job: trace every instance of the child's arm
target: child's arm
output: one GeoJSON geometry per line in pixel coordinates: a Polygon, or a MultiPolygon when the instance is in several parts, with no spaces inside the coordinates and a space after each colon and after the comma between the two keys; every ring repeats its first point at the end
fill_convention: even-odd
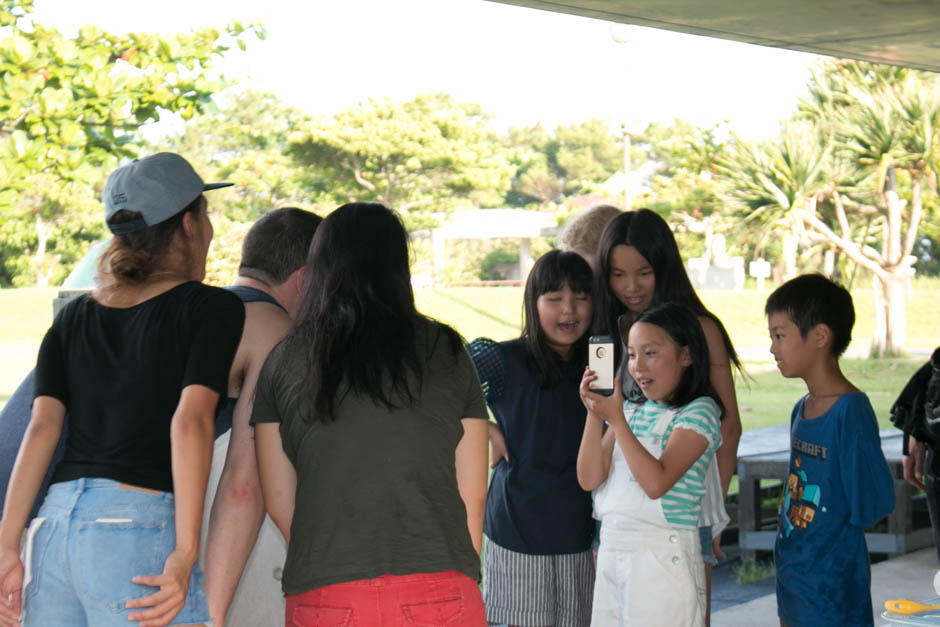
{"type": "Polygon", "coordinates": [[[487,467],[487,439],[488,421],[474,418],[463,418],[461,422],[464,433],[456,448],[455,457],[456,476],[459,494],[466,508],[468,529],[473,546],[479,556],[481,551],[488,476],[487,467]]]}
{"type": "Polygon", "coordinates": [[[507,446],[504,434],[497,423],[490,421],[487,424],[487,431],[490,448],[490,469],[495,468],[498,464],[500,460],[505,460],[508,464],[509,460],[507,446]]]}
{"type": "MultiPolygon", "coordinates": [[[[660,459],[653,457],[637,439],[630,429],[623,412],[620,394],[620,377],[615,377],[615,393],[608,398],[590,391],[589,383],[597,378],[588,368],[582,380],[580,394],[589,414],[593,413],[602,420],[606,420],[623,453],[632,473],[646,494],[652,499],[659,498],[669,490],[707,449],[708,441],[703,435],[689,429],[679,428],[674,429],[660,459]]],[[[579,482],[584,486],[579,473],[579,482]]]]}
{"type": "Polygon", "coordinates": [[[705,437],[694,431],[683,428],[675,428],[671,434],[661,457],[657,459],[650,454],[637,439],[625,421],[610,426],[613,431],[632,473],[646,494],[652,499],[660,498],[669,491],[707,449],[708,442],[705,437]]]}
{"type": "Polygon", "coordinates": [[[867,396],[860,394],[852,394],[841,407],[843,415],[839,417],[839,439],[830,455],[839,455],[838,465],[844,493],[849,505],[849,524],[863,529],[867,529],[892,512],[895,505],[895,495],[893,477],[883,454],[877,421],[867,396]]]}
{"type": "MultiPolygon", "coordinates": [[[[499,344],[488,338],[481,337],[476,339],[468,345],[468,351],[477,373],[487,404],[494,402],[502,396],[505,384],[505,365],[503,359],[502,350],[499,344]]],[[[487,427],[487,433],[490,446],[490,468],[495,468],[499,461],[504,459],[509,463],[508,449],[504,434],[499,424],[489,420],[487,427]]]]}
{"type": "Polygon", "coordinates": [[[720,477],[724,496],[726,497],[731,478],[735,471],[737,460],[737,450],[742,431],[742,426],[739,414],[731,368],[730,357],[724,343],[720,330],[712,319],[705,317],[699,319],[708,344],[710,365],[709,372],[709,379],[723,406],[723,414],[720,426],[722,438],[722,443],[716,454],[720,477]]]}
{"type": "Polygon", "coordinates": [[[578,391],[588,412],[577,461],[577,474],[579,483],[585,491],[593,490],[606,480],[609,474],[614,440],[613,430],[607,429],[605,434],[604,425],[605,420],[609,422],[616,416],[623,422],[623,401],[619,375],[615,378],[613,394],[607,398],[591,391],[589,386],[597,377],[592,370],[586,368],[578,391]]]}
{"type": "Polygon", "coordinates": [[[604,433],[604,426],[603,419],[588,411],[588,413],[577,460],[577,476],[581,488],[586,491],[590,491],[596,488],[608,478],[614,439],[612,429],[604,433]]]}

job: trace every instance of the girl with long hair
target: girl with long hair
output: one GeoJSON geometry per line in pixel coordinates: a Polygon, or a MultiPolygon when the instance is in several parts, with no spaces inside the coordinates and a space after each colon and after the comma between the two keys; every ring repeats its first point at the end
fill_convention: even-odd
{"type": "Polygon", "coordinates": [[[702,626],[705,620],[705,592],[704,571],[697,529],[709,461],[721,442],[719,423],[720,401],[709,382],[709,358],[707,341],[694,313],[683,305],[667,303],[642,311],[631,325],[627,340],[628,372],[643,394],[624,403],[618,375],[612,396],[601,396],[589,388],[597,376],[588,368],[579,389],[588,414],[577,463],[577,476],[584,490],[594,490],[594,508],[602,523],[592,621],[596,625],[623,625],[644,624],[702,626]]]}
{"type": "MultiPolygon", "coordinates": [[[[727,332],[719,319],[704,306],[695,291],[687,274],[674,236],[665,220],[656,213],[646,208],[618,215],[605,226],[597,253],[595,280],[596,299],[594,332],[626,340],[631,324],[645,308],[667,302],[675,302],[686,306],[695,314],[708,342],[709,354],[709,380],[721,401],[723,409],[721,418],[722,446],[714,457],[717,471],[711,470],[710,488],[703,509],[703,518],[700,530],[703,558],[706,564],[707,599],[710,599],[710,581],[711,567],[722,554],[719,548],[720,530],[728,520],[722,505],[737,463],[737,446],[742,430],[732,374],[732,365],[740,370],[741,364],[727,332]]],[[[621,343],[616,341],[624,398],[637,397],[639,392],[629,375],[621,343]]]]}
{"type": "Polygon", "coordinates": [[[553,250],[538,258],[527,279],[524,295],[525,323],[521,338],[499,343],[482,337],[471,343],[471,353],[496,422],[490,424],[494,467],[488,492],[484,531],[487,538],[484,553],[484,595],[489,622],[522,625],[588,626],[595,569],[591,547],[594,534],[590,495],[579,487],[576,475],[577,454],[586,415],[577,390],[587,359],[587,338],[592,315],[591,268],[578,253],[553,250]]]}
{"type": "Polygon", "coordinates": [[[378,203],[351,203],[330,212],[319,227],[311,246],[303,301],[294,330],[271,353],[260,375],[253,412],[259,472],[267,510],[289,544],[281,585],[287,597],[285,625],[301,627],[323,624],[399,624],[406,621],[471,625],[486,624],[478,583],[487,472],[487,413],[479,382],[471,361],[456,331],[417,312],[410,281],[407,235],[397,215],[378,203]]]}
{"type": "Polygon", "coordinates": [[[197,560],[203,503],[211,460],[215,407],[227,387],[229,371],[242,331],[245,310],[235,294],[203,284],[208,247],[213,235],[203,192],[226,184],[205,184],[184,159],[173,153],[159,153],[119,168],[109,176],[103,194],[106,222],[115,236],[100,261],[96,290],[67,304],[44,337],[37,360],[35,397],[30,422],[13,471],[0,525],[0,625],[94,627],[111,627],[137,620],[142,627],[205,624],[210,618],[197,560]],[[49,491],[29,529],[22,562],[18,556],[21,534],[69,413],[65,456],[56,466],[49,491]]]}

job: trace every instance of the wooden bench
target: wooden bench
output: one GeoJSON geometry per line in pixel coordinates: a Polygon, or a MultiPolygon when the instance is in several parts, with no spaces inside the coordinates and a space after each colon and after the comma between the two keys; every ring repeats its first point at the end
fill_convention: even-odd
{"type": "MultiPolygon", "coordinates": [[[[760,479],[776,479],[783,482],[789,471],[790,443],[790,424],[783,424],[746,431],[742,435],[738,449],[739,507],[738,511],[739,539],[742,559],[754,560],[757,550],[772,550],[775,541],[777,522],[775,515],[772,525],[764,525],[760,488],[760,479]]],[[[914,528],[912,501],[913,488],[903,478],[902,433],[895,429],[884,429],[880,431],[882,448],[894,481],[895,493],[895,509],[887,518],[887,530],[883,532],[867,532],[866,537],[869,552],[899,555],[932,545],[933,539],[930,526],[914,528]]],[[[776,514],[776,503],[772,512],[776,514]]]]}

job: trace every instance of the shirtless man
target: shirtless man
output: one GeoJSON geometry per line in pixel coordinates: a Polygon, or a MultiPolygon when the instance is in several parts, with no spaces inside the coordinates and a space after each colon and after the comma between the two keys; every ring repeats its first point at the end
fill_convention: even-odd
{"type": "MultiPolygon", "coordinates": [[[[266,524],[259,538],[265,516],[255,456],[253,428],[249,424],[256,381],[268,353],[288,332],[299,304],[304,285],[307,252],[321,217],[299,209],[285,208],[268,212],[254,224],[244,239],[238,276],[230,289],[242,298],[246,312],[244,331],[230,373],[228,397],[216,423],[231,421],[231,429],[217,490],[213,500],[207,496],[208,537],[205,543],[204,569],[211,616],[216,625],[268,625],[283,621],[283,599],[277,577],[283,564],[285,554],[282,541],[271,523],[266,524]],[[243,570],[245,580],[252,582],[234,599],[243,570]],[[246,570],[253,548],[254,556],[246,570]]],[[[216,440],[216,452],[220,453],[226,439],[224,435],[216,440]]],[[[217,476],[220,463],[213,463],[213,477],[217,476]]],[[[210,478],[210,492],[214,483],[210,478]]]]}

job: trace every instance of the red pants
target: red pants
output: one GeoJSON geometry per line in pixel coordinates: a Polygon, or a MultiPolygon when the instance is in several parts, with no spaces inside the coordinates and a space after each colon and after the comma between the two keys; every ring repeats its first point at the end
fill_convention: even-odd
{"type": "Polygon", "coordinates": [[[286,627],[403,627],[412,625],[462,627],[486,627],[484,606],[477,582],[465,575],[454,571],[400,576],[385,575],[372,579],[341,583],[286,597],[286,627]]]}

